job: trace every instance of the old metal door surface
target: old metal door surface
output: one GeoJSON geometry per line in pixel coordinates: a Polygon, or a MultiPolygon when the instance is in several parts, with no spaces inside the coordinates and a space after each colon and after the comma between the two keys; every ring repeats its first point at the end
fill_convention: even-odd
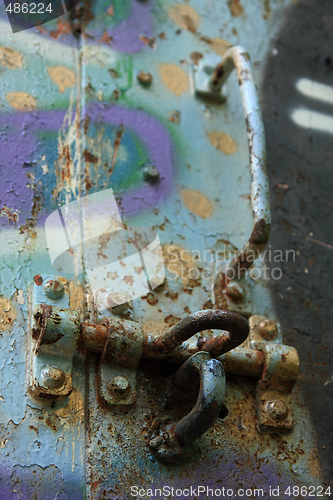
{"type": "Polygon", "coordinates": [[[11,30],[7,1],[0,6],[0,169],[1,173],[0,324],[0,500],[127,500],[131,498],[330,498],[332,492],[332,344],[329,318],[331,311],[331,206],[332,60],[333,8],[329,1],[298,0],[97,0],[77,3],[67,14],[29,29],[11,30]],[[270,202],[268,190],[263,122],[266,129],[270,202]]]}

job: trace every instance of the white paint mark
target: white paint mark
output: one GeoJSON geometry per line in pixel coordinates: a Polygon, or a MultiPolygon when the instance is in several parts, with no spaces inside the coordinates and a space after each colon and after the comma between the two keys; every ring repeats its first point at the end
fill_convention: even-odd
{"type": "Polygon", "coordinates": [[[333,104],[333,87],[304,78],[297,81],[296,87],[299,92],[308,97],[324,101],[328,103],[333,104]]]}
{"type": "Polygon", "coordinates": [[[294,122],[298,125],[302,127],[316,130],[323,131],[333,134],[333,117],[328,115],[306,109],[299,108],[295,110],[291,113],[291,117],[294,122]]]}

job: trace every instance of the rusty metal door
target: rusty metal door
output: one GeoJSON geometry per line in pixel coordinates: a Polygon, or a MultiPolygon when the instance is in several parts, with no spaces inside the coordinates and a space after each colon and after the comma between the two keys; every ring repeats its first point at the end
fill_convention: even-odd
{"type": "MultiPolygon", "coordinates": [[[[329,2],[241,0],[124,0],[66,3],[69,12],[46,23],[43,18],[30,29],[11,29],[7,0],[0,13],[1,154],[1,274],[0,498],[12,500],[170,498],[330,498],[332,435],[330,405],[332,353],[328,317],[320,301],[312,296],[329,275],[328,253],[333,248],[321,220],[330,219],[330,150],[331,118],[326,109],[333,103],[331,31],[333,13],[329,2]],[[308,163],[321,163],[320,176],[315,176],[308,163]],[[268,143],[268,179],[267,175],[264,124],[268,143]]],[[[330,285],[324,303],[330,312],[330,285]]]]}

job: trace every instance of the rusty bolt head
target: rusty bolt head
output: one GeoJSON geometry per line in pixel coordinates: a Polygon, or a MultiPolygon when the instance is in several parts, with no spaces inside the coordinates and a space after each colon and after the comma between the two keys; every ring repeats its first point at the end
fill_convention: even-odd
{"type": "Polygon", "coordinates": [[[47,280],[44,284],[44,290],[46,295],[50,298],[55,300],[59,299],[63,296],[64,292],[64,286],[58,280],[54,280],[50,279],[51,280],[47,280]]]}
{"type": "Polygon", "coordinates": [[[245,291],[242,285],[241,285],[235,281],[232,281],[227,284],[226,289],[226,293],[230,299],[234,301],[235,302],[240,302],[244,300],[245,296],[245,291]]]}
{"type": "Polygon", "coordinates": [[[116,396],[125,396],[128,391],[130,387],[128,380],[125,377],[121,376],[117,376],[112,379],[108,386],[108,389],[110,393],[116,396]]]}
{"type": "Polygon", "coordinates": [[[279,421],[284,420],[287,418],[288,414],[288,408],[285,402],[281,400],[277,399],[277,400],[268,401],[266,408],[268,415],[272,420],[279,421]]]}
{"type": "Polygon", "coordinates": [[[152,449],[157,449],[163,442],[163,437],[161,436],[157,436],[153,438],[152,438],[149,443],[149,447],[152,449]]]}
{"type": "Polygon", "coordinates": [[[278,333],[278,327],[275,321],[274,320],[266,319],[262,319],[257,326],[258,332],[265,340],[271,340],[275,339],[278,333]]]}
{"type": "Polygon", "coordinates": [[[48,365],[43,368],[41,372],[42,379],[46,387],[50,389],[58,389],[62,387],[64,385],[66,377],[64,372],[60,369],[56,367],[48,365]]]}
{"type": "Polygon", "coordinates": [[[152,76],[149,72],[145,71],[140,71],[137,76],[137,79],[139,83],[143,86],[147,87],[151,85],[152,81],[152,76]]]}

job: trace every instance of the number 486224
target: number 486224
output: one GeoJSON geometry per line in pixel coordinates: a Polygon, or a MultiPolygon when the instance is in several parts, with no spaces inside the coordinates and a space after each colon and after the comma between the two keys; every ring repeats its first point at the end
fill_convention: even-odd
{"type": "Polygon", "coordinates": [[[34,14],[41,14],[47,12],[52,13],[52,7],[51,3],[48,4],[45,9],[45,4],[43,3],[37,3],[39,4],[33,3],[21,3],[23,4],[17,3],[9,3],[6,9],[7,12],[17,14],[22,13],[27,14],[25,13],[34,14]]]}

